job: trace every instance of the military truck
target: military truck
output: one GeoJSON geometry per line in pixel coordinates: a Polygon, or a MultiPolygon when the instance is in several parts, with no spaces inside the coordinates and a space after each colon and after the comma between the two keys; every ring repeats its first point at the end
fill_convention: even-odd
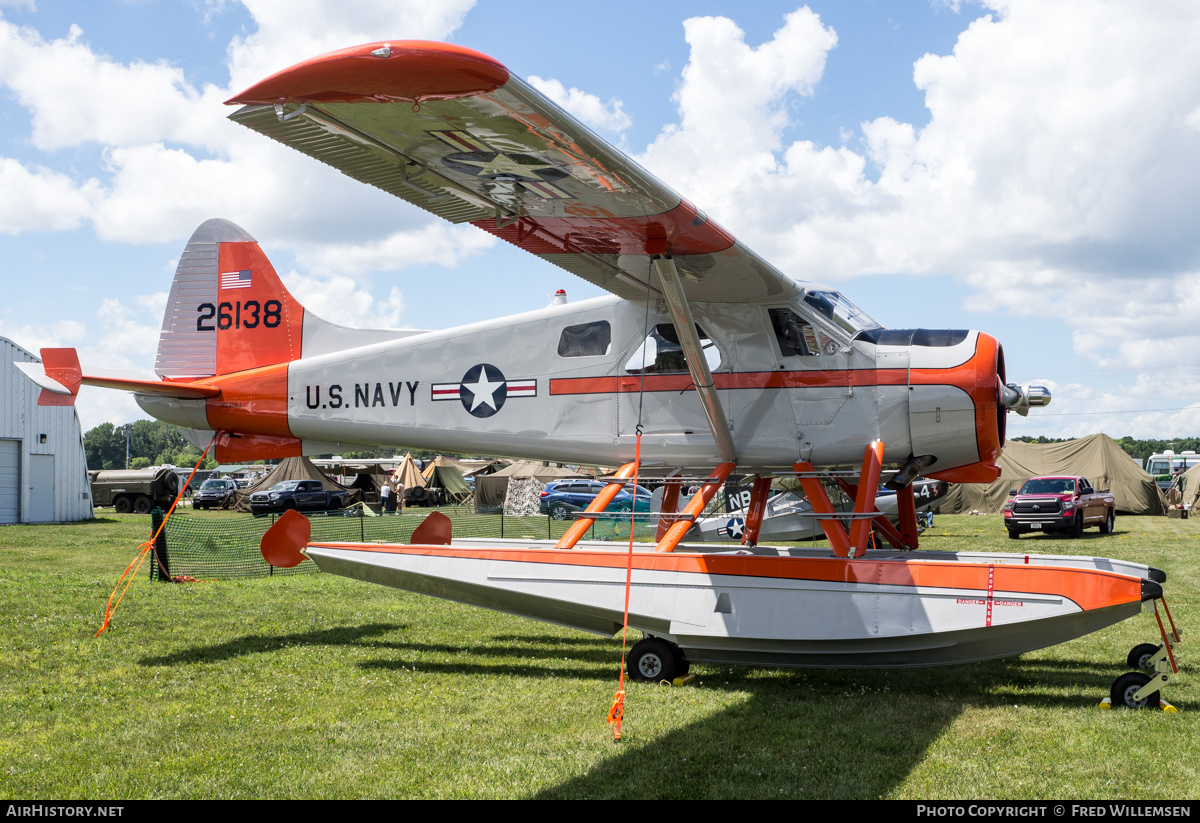
{"type": "Polygon", "coordinates": [[[169,508],[179,490],[181,480],[173,467],[153,467],[148,469],[88,471],[94,506],[112,506],[117,513],[135,512],[141,514],[149,513],[156,506],[165,510],[169,508]]]}

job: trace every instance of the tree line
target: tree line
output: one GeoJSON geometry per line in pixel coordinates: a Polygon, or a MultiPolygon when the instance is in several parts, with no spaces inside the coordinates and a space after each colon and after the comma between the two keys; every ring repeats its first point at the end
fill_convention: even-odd
{"type": "MultiPolygon", "coordinates": [[[[161,421],[139,420],[132,424],[129,440],[129,469],[136,469],[167,464],[191,468],[201,456],[201,450],[187,441],[176,426],[161,421]]],[[[124,427],[105,422],[84,433],[83,440],[88,470],[126,469],[126,438],[124,427]]],[[[346,459],[384,459],[403,455],[407,450],[384,447],[375,449],[343,452],[342,457],[346,459]]],[[[438,453],[424,450],[412,450],[413,457],[424,460],[436,457],[438,453]]],[[[201,469],[214,469],[218,464],[210,453],[202,464],[201,469]]],[[[457,454],[445,453],[448,456],[457,458],[457,454]]]]}

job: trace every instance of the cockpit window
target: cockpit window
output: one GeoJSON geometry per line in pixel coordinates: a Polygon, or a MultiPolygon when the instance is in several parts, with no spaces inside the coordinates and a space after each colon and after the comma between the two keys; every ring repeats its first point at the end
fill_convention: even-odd
{"type": "Polygon", "coordinates": [[[849,333],[852,337],[865,330],[877,328],[881,326],[838,292],[830,289],[820,291],[807,291],[804,296],[804,302],[824,317],[840,328],[849,333]]]}
{"type": "Polygon", "coordinates": [[[811,324],[790,310],[777,308],[768,310],[772,325],[782,356],[818,356],[821,352],[821,343],[811,324]]]}
{"type": "MultiPolygon", "coordinates": [[[[625,363],[625,372],[632,374],[645,374],[685,373],[689,371],[684,354],[674,327],[672,323],[663,323],[655,326],[642,344],[625,363]]],[[[716,371],[721,365],[721,353],[702,328],[697,325],[696,330],[710,371],[716,371]]]]}
{"type": "Polygon", "coordinates": [[[585,324],[570,326],[563,329],[558,346],[558,354],[563,357],[572,357],[595,356],[608,354],[611,346],[611,328],[608,321],[599,321],[585,324]]]}

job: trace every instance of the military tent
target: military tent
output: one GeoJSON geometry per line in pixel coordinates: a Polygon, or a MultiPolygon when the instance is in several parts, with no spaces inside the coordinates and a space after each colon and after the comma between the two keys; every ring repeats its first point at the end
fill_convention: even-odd
{"type": "Polygon", "coordinates": [[[1114,496],[1117,509],[1121,513],[1139,515],[1161,515],[1166,511],[1165,502],[1153,479],[1111,438],[1103,434],[1095,434],[1079,439],[1057,443],[1041,444],[1007,441],[997,462],[1001,470],[1001,478],[989,484],[955,484],[939,507],[940,512],[946,514],[964,513],[976,510],[985,513],[1000,513],[1012,487],[1017,488],[1027,479],[1038,476],[1057,475],[1087,477],[1097,490],[1110,490],[1114,496]]]}
{"type": "Polygon", "coordinates": [[[361,491],[349,489],[322,472],[307,458],[302,456],[285,458],[266,475],[250,486],[235,492],[230,505],[232,509],[242,512],[251,512],[249,498],[255,491],[265,491],[278,483],[293,480],[320,480],[327,491],[343,490],[347,492],[346,500],[348,505],[362,501],[361,491]]]}
{"type": "Polygon", "coordinates": [[[582,476],[575,472],[558,466],[548,466],[532,461],[518,461],[507,467],[491,474],[477,478],[475,488],[476,511],[499,508],[504,505],[509,479],[525,479],[533,477],[544,483],[557,479],[582,476]]]}
{"type": "Polygon", "coordinates": [[[432,492],[436,490],[437,494],[433,496],[439,505],[443,503],[459,504],[471,494],[471,487],[467,484],[460,471],[452,465],[435,466],[428,478],[426,490],[427,500],[432,492]]]}

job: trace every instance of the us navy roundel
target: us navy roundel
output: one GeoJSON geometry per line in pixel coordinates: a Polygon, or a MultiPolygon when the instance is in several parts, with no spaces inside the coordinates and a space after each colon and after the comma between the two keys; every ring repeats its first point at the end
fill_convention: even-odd
{"type": "Polygon", "coordinates": [[[476,365],[467,370],[459,383],[432,383],[432,401],[459,399],[468,414],[480,418],[486,418],[498,413],[509,398],[537,397],[537,379],[508,380],[497,366],[485,363],[476,365]]]}
{"type": "Polygon", "coordinates": [[[490,364],[480,364],[468,369],[460,384],[460,399],[465,409],[474,416],[484,418],[494,415],[502,408],[507,398],[507,383],[502,372],[496,367],[490,364]]]}

